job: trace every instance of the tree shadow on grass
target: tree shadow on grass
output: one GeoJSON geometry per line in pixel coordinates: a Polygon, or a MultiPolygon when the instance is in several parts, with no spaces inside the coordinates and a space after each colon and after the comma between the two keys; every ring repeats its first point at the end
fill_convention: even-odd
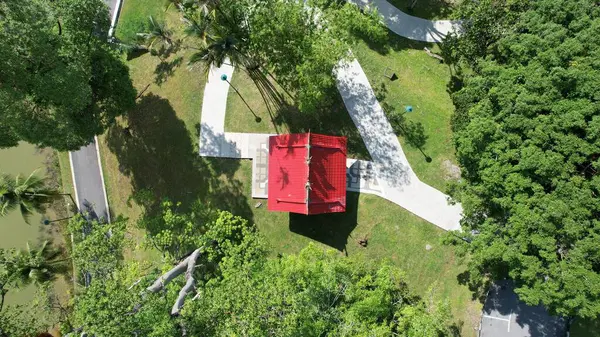
{"type": "Polygon", "coordinates": [[[357,225],[358,205],[360,193],[352,192],[347,192],[346,201],[346,212],[342,213],[337,213],[313,215],[306,215],[289,213],[289,227],[291,231],[327,245],[340,251],[345,251],[347,255],[346,247],[351,233],[357,225]]]}
{"type": "Polygon", "coordinates": [[[355,36],[364,42],[370,49],[382,55],[386,55],[390,53],[390,51],[397,51],[409,49],[425,52],[424,49],[426,47],[430,49],[434,47],[434,43],[412,40],[398,35],[391,30],[387,29],[387,37],[385,41],[378,41],[370,39],[366,37],[355,36]]]}
{"type": "Polygon", "coordinates": [[[148,204],[144,205],[149,214],[154,213],[163,199],[167,198],[174,202],[181,202],[181,206],[184,210],[197,200],[210,204],[214,207],[226,210],[252,221],[252,213],[249,207],[240,181],[230,178],[239,166],[239,161],[230,161],[227,166],[222,166],[203,158],[198,155],[184,122],[178,118],[168,100],[152,94],[141,97],[135,109],[128,114],[128,127],[116,125],[109,130],[107,137],[108,148],[118,157],[120,173],[130,177],[133,187],[133,195],[139,192],[148,191],[153,195],[148,204]],[[222,173],[229,179],[220,179],[222,173]]]}

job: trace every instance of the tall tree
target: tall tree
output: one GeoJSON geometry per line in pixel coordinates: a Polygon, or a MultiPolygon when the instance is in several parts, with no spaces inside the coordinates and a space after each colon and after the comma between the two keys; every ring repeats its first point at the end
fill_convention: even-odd
{"type": "Polygon", "coordinates": [[[27,243],[27,249],[23,250],[11,249],[0,249],[0,337],[32,336],[44,330],[57,322],[49,306],[45,290],[49,283],[57,274],[65,271],[66,267],[64,260],[58,259],[60,252],[49,246],[48,242],[44,242],[38,247],[31,247],[27,243]],[[8,293],[14,291],[30,283],[36,283],[39,291],[35,299],[26,305],[6,305],[5,298],[8,293]]]}
{"type": "Polygon", "coordinates": [[[445,303],[426,304],[409,291],[401,271],[387,264],[378,265],[358,259],[341,257],[338,253],[311,246],[296,255],[281,257],[269,256],[263,238],[245,221],[224,210],[201,228],[189,224],[188,220],[196,218],[166,203],[163,214],[153,226],[174,217],[176,225],[162,231],[151,231],[157,238],[180,237],[176,242],[199,245],[184,259],[170,257],[160,269],[152,271],[148,263],[130,263],[91,281],[90,287],[83,290],[78,296],[73,309],[72,322],[78,334],[84,331],[99,337],[140,335],[147,336],[325,336],[390,336],[395,334],[414,337],[429,336],[453,336],[448,307],[445,303]],[[183,241],[184,236],[191,237],[193,241],[183,241]]]}
{"type": "Polygon", "coordinates": [[[25,179],[19,175],[15,177],[6,174],[0,175],[0,216],[6,216],[10,210],[18,207],[24,219],[28,222],[31,215],[35,212],[43,212],[46,205],[52,201],[60,193],[57,191],[48,187],[43,178],[37,176],[35,170],[25,179]]]}
{"type": "Polygon", "coordinates": [[[187,46],[197,51],[190,59],[190,64],[201,64],[204,71],[213,66],[221,66],[227,58],[235,66],[247,71],[265,99],[272,97],[275,86],[269,80],[275,80],[290,96],[302,111],[309,113],[330,105],[336,95],[334,71],[340,60],[348,57],[351,43],[358,38],[365,38],[374,41],[384,41],[387,33],[378,15],[372,10],[361,11],[357,6],[349,3],[329,0],[314,0],[303,2],[292,0],[279,1],[235,0],[220,0],[186,1],[170,0],[182,14],[183,20],[186,24],[187,46]]]}
{"type": "Polygon", "coordinates": [[[14,0],[0,1],[0,56],[3,60],[0,67],[0,147],[15,146],[20,139],[41,146],[50,146],[60,150],[74,150],[90,142],[94,135],[100,134],[114,121],[115,117],[127,112],[135,103],[135,91],[130,80],[127,68],[111,49],[107,41],[109,22],[108,9],[102,0],[35,0],[23,2],[14,0]]]}
{"type": "MultiPolygon", "coordinates": [[[[465,77],[464,87],[452,96],[457,110],[454,118],[455,144],[464,179],[454,192],[466,211],[462,229],[472,237],[466,245],[472,255],[470,266],[471,282],[478,283],[487,278],[513,278],[520,298],[530,304],[544,304],[554,314],[594,318],[600,314],[600,36],[600,8],[593,0],[540,0],[525,3],[518,11],[504,14],[514,16],[491,44],[482,45],[481,55],[475,54],[473,73],[465,77]]],[[[466,1],[466,5],[477,9],[473,13],[488,13],[491,1],[466,1]]],[[[477,25],[467,26],[467,36],[487,36],[477,25]]],[[[464,41],[469,49],[474,40],[468,39],[464,41]]],[[[474,17],[474,23],[488,18],[474,17]]]]}
{"type": "Polygon", "coordinates": [[[437,303],[435,307],[428,307],[410,292],[400,271],[387,264],[375,266],[359,259],[342,257],[332,251],[326,251],[310,244],[298,254],[279,258],[268,258],[256,259],[250,262],[237,260],[235,255],[221,264],[222,278],[210,280],[201,290],[196,300],[184,306],[183,317],[184,324],[191,334],[205,334],[213,336],[245,335],[250,336],[389,336],[395,335],[410,336],[453,336],[450,326],[448,307],[442,303],[437,303]]]}

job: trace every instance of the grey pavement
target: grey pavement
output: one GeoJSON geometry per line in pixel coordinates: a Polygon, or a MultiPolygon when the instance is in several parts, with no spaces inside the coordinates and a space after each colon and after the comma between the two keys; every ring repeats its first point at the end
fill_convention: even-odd
{"type": "Polygon", "coordinates": [[[480,326],[479,337],[562,337],[567,336],[565,320],[561,318],[550,316],[546,310],[541,306],[530,306],[519,300],[513,286],[512,282],[508,281],[499,281],[491,285],[484,307],[480,326]]]}
{"type": "MultiPolygon", "coordinates": [[[[101,165],[97,144],[97,138],[95,137],[90,144],[82,147],[78,150],[69,153],[73,180],[77,205],[80,210],[88,213],[93,217],[110,221],[110,216],[101,165]]],[[[104,0],[110,10],[111,24],[108,36],[112,36],[118,15],[118,11],[122,1],[120,0],[104,0]]]]}
{"type": "Polygon", "coordinates": [[[104,219],[110,222],[109,212],[107,207],[105,189],[97,154],[96,140],[76,151],[70,153],[71,164],[77,204],[79,209],[84,212],[89,212],[93,218],[95,214],[98,219],[104,219]]]}

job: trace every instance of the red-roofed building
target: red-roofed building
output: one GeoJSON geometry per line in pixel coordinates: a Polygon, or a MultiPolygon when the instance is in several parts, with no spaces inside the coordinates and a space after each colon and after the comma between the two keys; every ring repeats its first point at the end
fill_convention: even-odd
{"type": "Polygon", "coordinates": [[[268,188],[268,209],[272,211],[280,211],[304,214],[313,214],[345,212],[346,208],[346,160],[347,138],[308,133],[304,134],[288,134],[269,137],[268,188]]]}

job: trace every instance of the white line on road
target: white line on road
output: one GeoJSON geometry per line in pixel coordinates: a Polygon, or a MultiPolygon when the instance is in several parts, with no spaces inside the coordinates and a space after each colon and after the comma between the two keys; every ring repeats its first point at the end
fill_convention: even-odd
{"type": "Polygon", "coordinates": [[[485,315],[482,316],[484,317],[494,319],[505,321],[509,322],[510,325],[510,319],[503,318],[491,316],[485,315]]]}
{"type": "Polygon", "coordinates": [[[99,141],[97,136],[95,136],[95,143],[96,147],[97,157],[102,185],[106,210],[107,221],[110,223],[111,222],[109,205],[108,203],[106,186],[104,177],[103,172],[103,168],[101,160],[99,145],[99,141]]]}
{"type": "Polygon", "coordinates": [[[508,332],[510,332],[510,324],[512,315],[512,311],[509,316],[508,325],[508,332]]]}
{"type": "Polygon", "coordinates": [[[75,177],[73,161],[72,157],[72,153],[73,152],[69,151],[69,156],[70,166],[73,183],[74,192],[75,196],[75,200],[77,204],[78,205],[75,205],[78,210],[80,210],[80,205],[78,197],[77,186],[75,177]]]}

